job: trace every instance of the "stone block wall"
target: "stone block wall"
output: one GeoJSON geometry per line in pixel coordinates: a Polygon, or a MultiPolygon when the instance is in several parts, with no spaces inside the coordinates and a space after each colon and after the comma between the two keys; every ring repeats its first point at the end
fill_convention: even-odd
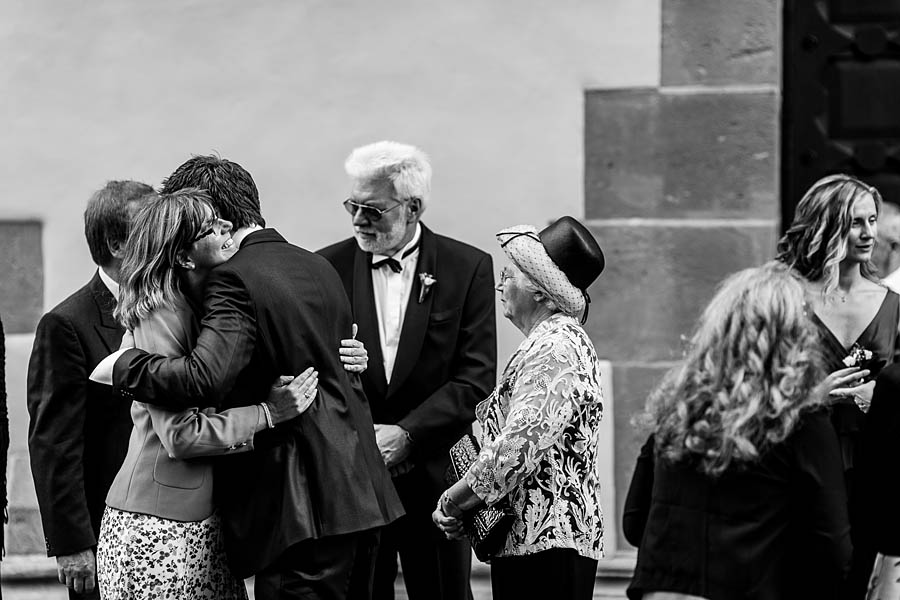
{"type": "MultiPolygon", "coordinates": [[[[659,88],[585,91],[585,216],[607,255],[607,269],[591,291],[593,302],[588,327],[600,355],[613,361],[616,409],[614,414],[616,510],[612,517],[618,525],[636,455],[645,435],[634,428],[631,419],[642,410],[647,396],[668,368],[676,363],[702,309],[723,277],[742,268],[760,264],[774,257],[779,215],[780,3],[775,0],[749,0],[738,3],[709,0],[662,0],[661,71],[659,88]]],[[[619,533],[618,555],[627,556],[631,547],[619,533]]]]}
{"type": "MultiPolygon", "coordinates": [[[[771,259],[777,237],[779,209],[778,201],[781,3],[776,0],[717,1],[713,0],[660,0],[661,29],[659,86],[628,89],[587,89],[584,96],[584,215],[607,253],[608,268],[591,291],[593,301],[588,328],[602,357],[612,360],[615,400],[611,429],[615,476],[615,508],[606,506],[607,521],[621,522],[621,508],[641,438],[630,425],[652,387],[681,354],[682,342],[717,283],[731,271],[771,259]]],[[[0,313],[7,331],[8,386],[13,422],[25,424],[24,378],[32,333],[43,308],[44,284],[40,225],[31,221],[0,225],[0,248],[6,259],[0,262],[0,313]]],[[[7,546],[23,554],[43,552],[26,450],[23,445],[11,448],[10,495],[16,510],[7,531],[7,546]]],[[[163,172],[178,160],[158,151],[146,172],[163,172]]],[[[575,97],[579,87],[565,87],[565,80],[541,78],[538,88],[550,87],[575,97]]],[[[554,95],[549,113],[567,115],[554,95]]],[[[529,66],[540,61],[527,55],[515,63],[529,66]]],[[[626,556],[630,547],[620,536],[616,543],[626,556]]],[[[600,28],[608,25],[595,17],[587,19],[600,28]]],[[[585,80],[606,81],[603,77],[583,75],[585,80]]],[[[71,234],[72,242],[82,244],[81,235],[71,234]]],[[[631,68],[623,55],[623,71],[631,68]]],[[[143,151],[139,163],[149,160],[143,151]]]]}

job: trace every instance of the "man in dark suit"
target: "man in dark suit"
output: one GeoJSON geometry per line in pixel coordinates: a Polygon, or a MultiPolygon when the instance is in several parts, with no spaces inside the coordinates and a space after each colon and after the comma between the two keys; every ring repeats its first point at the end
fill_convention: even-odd
{"type": "Polygon", "coordinates": [[[89,381],[88,376],[100,360],[119,348],[124,329],[113,319],[122,255],[132,217],[144,201],[156,195],[149,185],[131,181],[112,181],[90,198],[85,213],[85,233],[92,257],[99,269],[88,283],[42,317],[38,325],[28,370],[29,452],[48,554],[57,558],[59,582],[67,584],[70,598],[100,598],[95,583],[95,549],[107,492],[124,459],[132,426],[129,404],[113,400],[110,388],[89,381]]]}
{"type": "Polygon", "coordinates": [[[210,272],[204,301],[202,327],[194,351],[187,357],[171,359],[133,349],[122,354],[114,368],[114,385],[125,394],[145,402],[175,408],[216,404],[225,408],[261,403],[280,373],[299,373],[311,365],[319,371],[318,399],[298,418],[256,435],[254,452],[224,458],[216,472],[216,501],[222,516],[230,566],[239,577],[256,574],[255,598],[368,598],[380,528],[402,515],[402,507],[378,452],[369,408],[355,375],[346,373],[334,349],[352,330],[350,305],[336,272],[323,258],[286,242],[274,229],[267,229],[260,213],[258,193],[252,178],[239,164],[215,157],[198,156],[187,161],[163,183],[164,194],[191,186],[206,189],[219,216],[234,223],[233,241],[240,247],[232,259],[210,272]]]}
{"type": "Polygon", "coordinates": [[[319,251],[337,268],[351,301],[359,335],[370,353],[369,368],[361,377],[371,405],[379,448],[408,514],[383,531],[375,579],[375,598],[393,599],[398,553],[409,597],[413,600],[470,598],[471,549],[467,541],[447,541],[433,525],[430,516],[445,485],[445,473],[449,463],[448,448],[471,429],[476,404],[487,396],[494,386],[496,363],[494,284],[491,256],[463,243],[434,233],[419,222],[430,192],[431,167],[425,154],[413,146],[391,142],[381,142],[355,149],[344,165],[352,181],[352,194],[343,204],[352,217],[355,236],[319,251]]]}

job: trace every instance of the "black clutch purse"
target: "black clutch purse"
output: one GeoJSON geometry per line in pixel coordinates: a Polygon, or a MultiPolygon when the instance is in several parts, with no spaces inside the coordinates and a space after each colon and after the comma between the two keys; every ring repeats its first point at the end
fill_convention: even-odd
{"type": "MultiPolygon", "coordinates": [[[[468,511],[463,514],[463,526],[477,558],[486,563],[502,549],[513,524],[514,518],[506,498],[492,506],[468,511]]],[[[477,457],[480,449],[476,440],[472,434],[466,434],[449,450],[450,464],[446,476],[447,483],[451,486],[464,476],[477,457]]]]}

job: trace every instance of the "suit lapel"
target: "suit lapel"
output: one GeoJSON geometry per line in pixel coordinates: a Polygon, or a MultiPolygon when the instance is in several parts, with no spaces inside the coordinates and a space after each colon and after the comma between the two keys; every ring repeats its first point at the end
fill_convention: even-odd
{"type": "Polygon", "coordinates": [[[422,284],[419,274],[424,273],[434,275],[437,270],[436,240],[433,234],[422,224],[422,235],[419,257],[405,315],[391,381],[388,387],[387,396],[397,391],[409,375],[417,361],[425,338],[435,290],[432,288],[420,304],[419,299],[422,284]]]}
{"type": "Polygon", "coordinates": [[[354,318],[359,328],[357,338],[364,342],[369,354],[368,366],[365,375],[377,391],[379,397],[384,397],[387,386],[377,317],[371,273],[371,254],[364,252],[357,247],[354,255],[352,293],[352,302],[354,318]]]}
{"type": "Polygon", "coordinates": [[[90,289],[100,317],[94,328],[107,350],[111,353],[119,349],[124,331],[123,327],[114,319],[113,314],[116,305],[116,301],[112,294],[96,273],[90,284],[90,289]]]}

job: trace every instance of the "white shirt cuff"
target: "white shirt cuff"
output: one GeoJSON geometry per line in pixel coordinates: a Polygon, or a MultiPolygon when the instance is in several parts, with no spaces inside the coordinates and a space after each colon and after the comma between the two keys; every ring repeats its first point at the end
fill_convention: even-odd
{"type": "Polygon", "coordinates": [[[101,384],[109,385],[113,385],[113,369],[117,360],[127,349],[120,349],[102,360],[92,372],[89,377],[90,380],[101,384]]]}

